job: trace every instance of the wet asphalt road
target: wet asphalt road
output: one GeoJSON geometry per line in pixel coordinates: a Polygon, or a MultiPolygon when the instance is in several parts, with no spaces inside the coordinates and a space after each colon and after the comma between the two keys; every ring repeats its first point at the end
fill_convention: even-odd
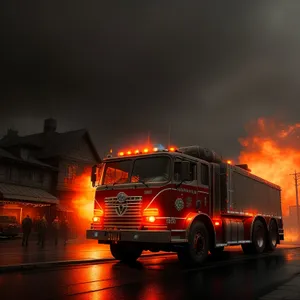
{"type": "Polygon", "coordinates": [[[151,300],[170,299],[174,300],[181,299],[254,299],[267,293],[276,286],[292,278],[295,274],[300,273],[300,249],[277,249],[273,254],[264,254],[260,256],[245,256],[238,246],[224,252],[223,256],[217,259],[210,257],[206,264],[197,268],[184,268],[180,266],[175,255],[142,258],[135,264],[130,266],[116,262],[93,265],[86,265],[49,269],[0,274],[0,299],[68,299],[72,300],[121,299],[131,300],[138,299],[151,300]]]}

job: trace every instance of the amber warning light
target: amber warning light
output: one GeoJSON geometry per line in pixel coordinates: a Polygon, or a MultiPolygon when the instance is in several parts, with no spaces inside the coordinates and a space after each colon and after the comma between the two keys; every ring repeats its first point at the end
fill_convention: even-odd
{"type": "Polygon", "coordinates": [[[126,156],[141,154],[144,154],[158,152],[162,151],[165,152],[176,152],[177,150],[177,148],[176,147],[172,147],[166,148],[163,146],[159,144],[160,145],[155,145],[152,147],[143,147],[140,149],[130,150],[117,152],[119,157],[126,156]]]}
{"type": "Polygon", "coordinates": [[[156,208],[147,208],[145,209],[144,209],[143,213],[143,217],[145,218],[147,222],[154,223],[156,221],[156,217],[160,216],[159,215],[159,210],[156,208]]]}

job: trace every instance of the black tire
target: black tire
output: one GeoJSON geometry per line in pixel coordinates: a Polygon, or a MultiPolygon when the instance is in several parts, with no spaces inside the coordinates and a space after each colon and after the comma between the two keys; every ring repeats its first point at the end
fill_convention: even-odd
{"type": "Polygon", "coordinates": [[[223,251],[224,251],[224,247],[216,247],[218,248],[214,248],[210,250],[211,255],[216,256],[218,256],[222,255],[223,251]]]}
{"type": "Polygon", "coordinates": [[[110,250],[113,257],[117,260],[119,260],[125,262],[135,262],[141,255],[143,251],[138,245],[126,244],[110,244],[110,250]]]}
{"type": "Polygon", "coordinates": [[[278,236],[278,229],[276,221],[272,220],[270,223],[267,238],[266,251],[273,251],[275,250],[277,246],[278,236]]]}
{"type": "Polygon", "coordinates": [[[242,244],[241,246],[244,253],[245,254],[252,254],[254,253],[253,246],[252,244],[242,244]]]}
{"type": "Polygon", "coordinates": [[[248,244],[242,244],[242,248],[245,254],[258,254],[263,253],[265,249],[267,244],[267,233],[264,225],[261,220],[256,220],[253,227],[252,239],[252,243],[248,244]]]}
{"type": "Polygon", "coordinates": [[[189,265],[198,264],[202,264],[206,259],[208,255],[209,247],[209,237],[208,232],[205,225],[201,221],[197,221],[192,224],[189,235],[188,241],[188,245],[182,249],[178,250],[177,254],[178,258],[181,263],[189,265]]]}

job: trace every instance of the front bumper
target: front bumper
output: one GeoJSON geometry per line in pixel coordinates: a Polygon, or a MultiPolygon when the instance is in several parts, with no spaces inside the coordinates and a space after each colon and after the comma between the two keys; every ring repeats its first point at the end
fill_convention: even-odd
{"type": "Polygon", "coordinates": [[[116,242],[120,241],[129,242],[156,243],[171,243],[171,232],[166,230],[164,231],[159,231],[137,230],[86,230],[86,239],[94,239],[100,242],[116,242]]]}

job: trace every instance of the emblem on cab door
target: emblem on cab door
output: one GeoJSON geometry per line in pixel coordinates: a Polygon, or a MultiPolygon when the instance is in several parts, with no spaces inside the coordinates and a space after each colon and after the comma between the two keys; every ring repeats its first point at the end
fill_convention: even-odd
{"type": "Polygon", "coordinates": [[[124,215],[127,210],[128,206],[127,199],[127,195],[125,193],[121,192],[117,194],[117,200],[115,206],[115,210],[118,216],[120,216],[124,215]]]}
{"type": "Polygon", "coordinates": [[[181,198],[177,198],[175,202],[175,206],[178,211],[181,211],[184,207],[184,202],[181,198]]]}

